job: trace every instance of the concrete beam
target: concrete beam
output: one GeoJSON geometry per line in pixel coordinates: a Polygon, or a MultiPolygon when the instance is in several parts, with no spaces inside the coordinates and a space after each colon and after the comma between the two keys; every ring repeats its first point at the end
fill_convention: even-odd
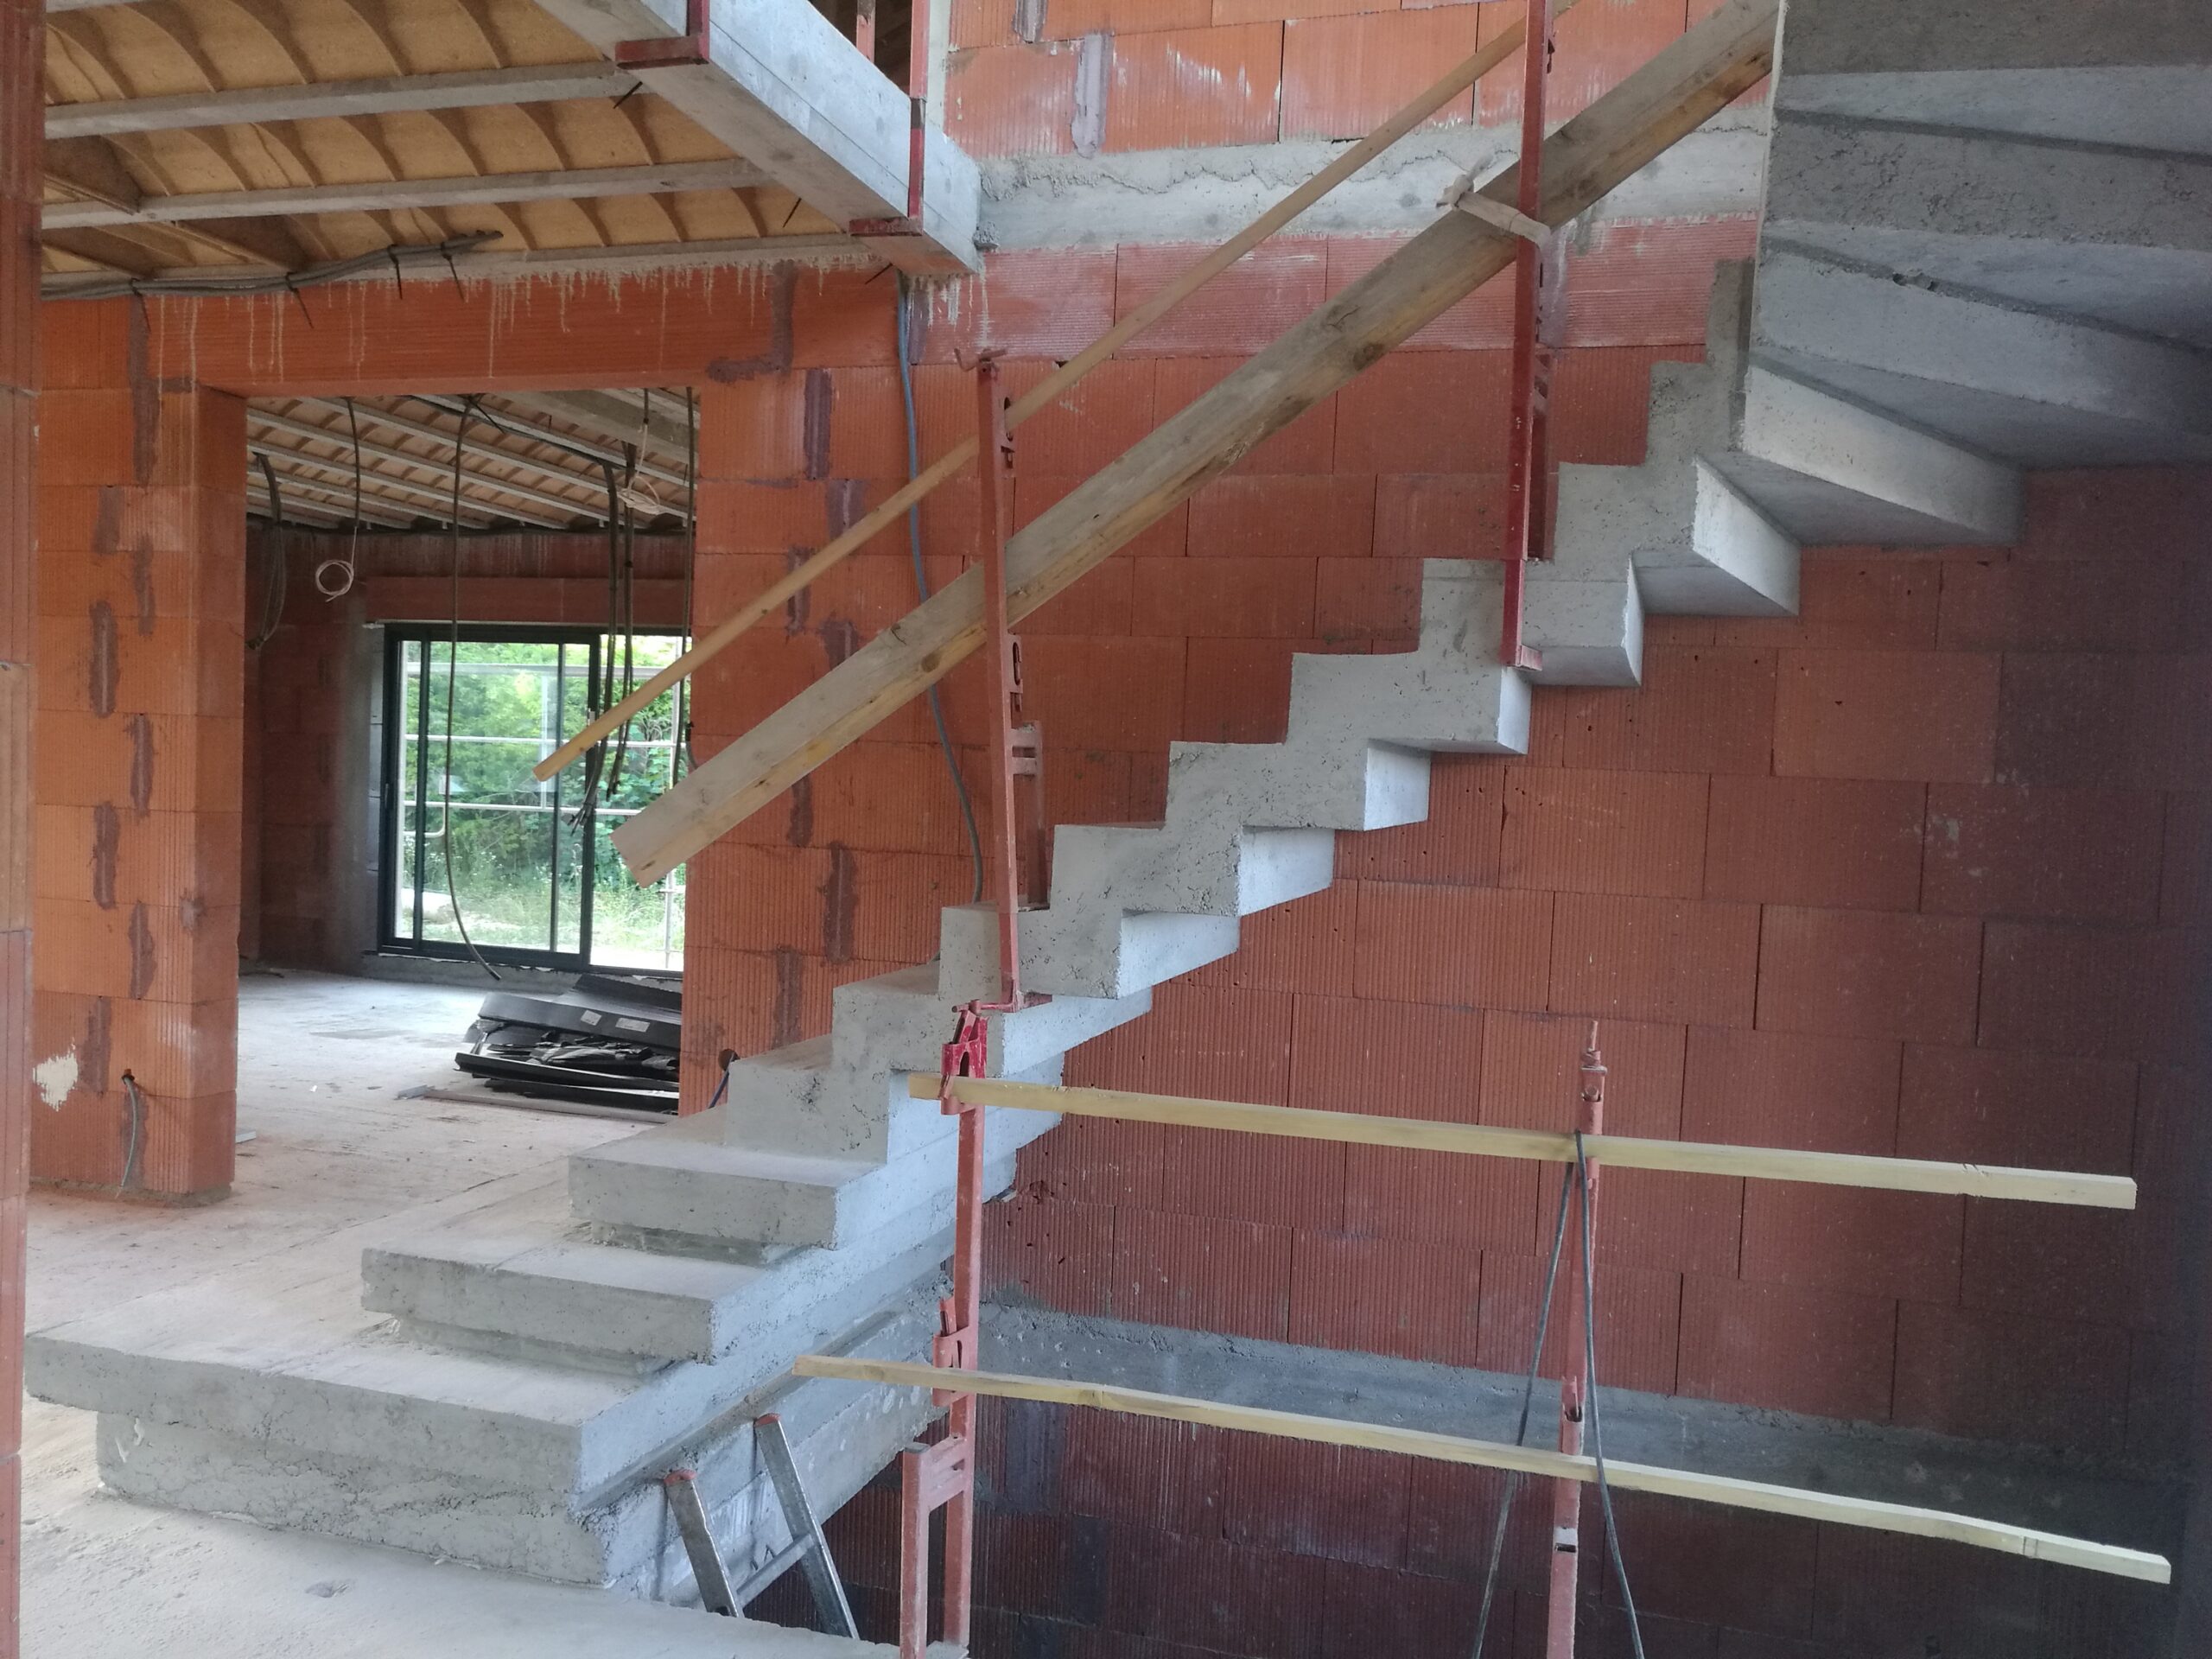
{"type": "MultiPolygon", "coordinates": [[[[494,477],[463,464],[463,486],[496,493],[560,512],[603,524],[607,515],[606,505],[583,503],[512,480],[494,477]]],[[[351,432],[327,428],[250,405],[246,415],[250,424],[312,442],[327,443],[350,452],[354,443],[351,432]]],[[[464,447],[478,460],[492,461],[544,479],[567,481],[588,488],[594,481],[524,457],[484,448],[480,443],[464,447]]],[[[449,460],[435,455],[425,456],[363,438],[358,446],[361,455],[418,468],[449,468],[449,460]]],[[[341,454],[337,462],[345,465],[351,458],[341,454]]]]}
{"type": "Polygon", "coordinates": [[[2024,310],[1878,272],[1838,265],[1770,237],[1759,263],[1752,351],[1764,365],[2013,464],[2024,466],[2139,465],[2212,459],[2212,358],[2184,346],[2141,339],[2084,322],[2024,310]]]}
{"type": "MultiPolygon", "coordinates": [[[[512,104],[517,105],[620,95],[636,84],[635,78],[603,60],[586,63],[413,75],[49,105],[44,116],[48,143],[65,138],[512,104]]],[[[75,9],[65,3],[48,7],[54,12],[75,9]]]]}
{"type": "MultiPolygon", "coordinates": [[[[806,0],[725,0],[709,8],[709,63],[638,69],[639,81],[837,225],[900,217],[906,209],[910,122],[908,99],[806,0]]],[[[972,270],[980,264],[973,242],[981,189],[975,164],[938,128],[926,136],[923,222],[918,235],[870,238],[874,251],[905,269],[926,272],[972,270]]],[[[685,0],[541,0],[546,11],[609,56],[626,41],[678,37],[685,33],[685,0]]]]}
{"type": "Polygon", "coordinates": [[[683,191],[748,188],[766,181],[765,175],[741,162],[712,162],[538,172],[141,197],[133,203],[105,199],[45,205],[41,227],[59,229],[336,213],[448,208],[482,204],[551,200],[575,200],[683,191]]]}
{"type": "MultiPolygon", "coordinates": [[[[1090,246],[1166,242],[1218,243],[1319,171],[1344,148],[1331,142],[1294,141],[1279,143],[989,160],[982,162],[982,230],[995,248],[1090,246]]],[[[1482,176],[1512,162],[1518,137],[1508,129],[1459,126],[1415,131],[1317,204],[1290,227],[1289,235],[1411,234],[1434,222],[1438,197],[1454,179],[1471,172],[1482,176]]],[[[1755,214],[1759,211],[1766,140],[1763,111],[1729,111],[1626,181],[1589,214],[1590,219],[1695,218],[1755,214]]]]}

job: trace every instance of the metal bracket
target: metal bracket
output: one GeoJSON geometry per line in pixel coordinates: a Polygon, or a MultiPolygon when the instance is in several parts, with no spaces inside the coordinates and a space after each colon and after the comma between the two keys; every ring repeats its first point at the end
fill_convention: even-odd
{"type": "Polygon", "coordinates": [[[818,1628],[829,1634],[856,1638],[857,1628],[819,1521],[804,1491],[779,1418],[771,1413],[754,1421],[754,1447],[775,1491],[790,1535],[789,1541],[735,1587],[731,1585],[698,1490],[695,1469],[674,1468],[663,1476],[664,1492],[683,1541],[706,1611],[734,1618],[796,1564],[804,1567],[815,1605],[818,1628]]]}

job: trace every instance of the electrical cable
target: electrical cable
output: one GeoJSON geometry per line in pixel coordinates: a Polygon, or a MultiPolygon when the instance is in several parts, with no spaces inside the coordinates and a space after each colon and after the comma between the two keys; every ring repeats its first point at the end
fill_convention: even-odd
{"type": "MultiPolygon", "coordinates": [[[[686,388],[686,502],[683,599],[683,647],[688,652],[694,639],[694,575],[696,555],[697,407],[696,391],[686,388]]],[[[683,766],[696,770],[696,763],[691,744],[691,726],[687,696],[689,677],[677,681],[676,716],[672,735],[683,766]]],[[[671,785],[677,781],[676,768],[672,760],[671,785]]]]}
{"type": "Polygon", "coordinates": [[[1595,1466],[1596,1482],[1615,1578],[1628,1619],[1635,1659],[1645,1659],[1639,1620],[1619,1545],[1616,1516],[1603,1448],[1595,1344],[1595,1283],[1588,1164],[1584,1133],[1577,1128],[1574,1174],[1580,1193],[1586,1396],[1588,1440],[1595,1466]]]}
{"type": "MultiPolygon", "coordinates": [[[[933,682],[925,694],[942,752],[958,799],[974,872],[971,903],[982,902],[985,883],[984,859],[974,804],[949,733],[938,685],[933,682]]],[[[904,412],[909,482],[920,474],[918,428],[910,359],[908,306],[911,288],[905,272],[899,274],[895,299],[896,347],[904,412]]],[[[922,555],[918,503],[909,507],[906,517],[910,555],[918,596],[925,602],[931,595],[922,555]]]]}
{"type": "Polygon", "coordinates": [[[403,264],[442,260],[450,265],[454,254],[470,252],[499,238],[497,232],[479,232],[450,238],[435,245],[396,245],[292,273],[255,277],[130,277],[54,288],[41,296],[52,300],[95,300],[131,296],[234,296],[289,292],[340,280],[388,264],[397,276],[403,264]]]}
{"type": "Polygon", "coordinates": [[[452,803],[454,729],[461,624],[461,544],[460,516],[466,433],[470,416],[465,408],[456,431],[452,477],[452,512],[448,526],[450,588],[450,626],[442,788],[442,828],[440,839],[448,895],[461,940],[476,962],[495,982],[502,978],[475,944],[467,929],[454,874],[452,803]]]}
{"type": "Polygon", "coordinates": [[[119,1194],[129,1190],[133,1185],[143,1146],[146,1112],[144,1099],[131,1071],[126,1069],[121,1075],[121,1080],[131,1107],[130,1130],[123,1171],[115,1190],[119,1194]]]}
{"type": "MultiPolygon", "coordinates": [[[[1566,1236],[1567,1220],[1575,1176],[1571,1167],[1563,1173],[1546,1274],[1539,1306],[1531,1360],[1525,1381],[1514,1445],[1525,1445],[1566,1236]]],[[[1512,1506],[1517,1497],[1522,1477],[1518,1471],[1509,1471],[1505,1476],[1493,1532],[1483,1597],[1473,1649],[1474,1659],[1483,1659],[1489,1623],[1501,1573],[1503,1548],[1512,1506]]]]}
{"type": "Polygon", "coordinates": [[[289,563],[281,493],[276,474],[267,454],[257,455],[270,501],[273,531],[272,551],[264,575],[262,624],[258,632],[245,642],[247,649],[257,652],[265,646],[281,623],[288,585],[289,563]]]}
{"type": "Polygon", "coordinates": [[[352,397],[344,398],[353,446],[353,521],[347,552],[343,557],[327,558],[317,564],[313,574],[314,585],[327,602],[335,601],[350,592],[355,583],[363,504],[364,467],[357,412],[352,397]],[[340,573],[338,577],[326,578],[333,571],[340,573]]]}

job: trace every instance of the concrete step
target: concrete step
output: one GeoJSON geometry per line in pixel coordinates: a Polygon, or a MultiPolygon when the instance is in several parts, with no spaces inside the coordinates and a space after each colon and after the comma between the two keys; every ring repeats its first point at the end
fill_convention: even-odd
{"type": "Polygon", "coordinates": [[[2024,487],[2019,469],[1874,410],[1755,364],[1747,376],[1738,434],[1732,449],[1712,457],[1712,466],[1787,534],[1802,543],[2012,544],[2020,534],[2024,487]]]}
{"type": "MultiPolygon", "coordinates": [[[[569,1158],[569,1202],[578,1219],[648,1239],[671,1236],[710,1245],[812,1245],[835,1249],[852,1246],[952,1183],[956,1141],[944,1135],[892,1161],[798,1154],[731,1142],[721,1118],[733,1103],[569,1158]]],[[[1050,1115],[1009,1111],[988,1115],[987,1138],[994,1159],[1005,1158],[1057,1122],[1050,1115]]]]}
{"type": "MultiPolygon", "coordinates": [[[[1789,113],[1777,121],[1770,146],[1766,235],[1840,264],[1901,274],[2007,304],[2196,345],[2212,346],[2212,156],[2171,154],[2014,135],[1937,130],[1842,115],[1789,113]]],[[[2199,89],[2212,95],[2212,76],[2199,89]]]]}
{"type": "MultiPolygon", "coordinates": [[[[226,1418],[219,1423],[126,1408],[100,1410],[96,1423],[100,1478],[109,1491],[143,1502],[247,1518],[272,1528],[319,1532],[474,1565],[682,1603],[696,1599],[690,1568],[658,1477],[674,1465],[693,1467],[723,1560],[740,1573],[772,1557],[790,1535],[753,1443],[753,1420],[766,1411],[779,1414],[810,1497],[823,1514],[839,1508],[921,1430],[931,1412],[925,1397],[909,1391],[779,1376],[747,1394],[733,1394],[690,1430],[649,1447],[639,1461],[594,1488],[543,1484],[544,1469],[529,1461],[490,1470],[457,1465],[410,1433],[415,1403],[398,1391],[350,1414],[334,1412],[306,1439],[226,1418]]],[[[888,1308],[820,1346],[874,1357],[921,1358],[935,1324],[933,1300],[943,1286],[932,1276],[888,1308]]],[[[201,1388],[255,1393],[247,1382],[203,1372],[201,1388]]]]}
{"type": "Polygon", "coordinates": [[[1294,659],[1288,730],[1288,743],[1306,749],[1340,743],[1359,751],[1376,745],[1432,752],[1526,753],[1529,688],[1522,677],[1497,662],[1502,594],[1495,563],[1430,559],[1424,563],[1420,642],[1413,652],[1376,655],[1300,654],[1294,659]]]}
{"type": "Polygon", "coordinates": [[[1762,252],[1753,346],[1761,361],[1785,374],[2012,464],[2025,467],[2152,464],[2212,459],[2212,353],[1949,291],[1927,279],[1841,264],[1769,235],[1762,252]]]}
{"type": "Polygon", "coordinates": [[[712,1361],[740,1351],[772,1357],[787,1344],[819,1340],[825,1333],[810,1325],[812,1309],[830,1305],[865,1285],[887,1293],[896,1281],[933,1273],[950,1249],[952,1210],[950,1191],[935,1192],[845,1249],[776,1246],[708,1255],[610,1243],[573,1218],[558,1169],[528,1192],[362,1254],[363,1306],[398,1318],[426,1341],[516,1353],[574,1354],[580,1363],[613,1363],[643,1370],[680,1361],[712,1361]]]}

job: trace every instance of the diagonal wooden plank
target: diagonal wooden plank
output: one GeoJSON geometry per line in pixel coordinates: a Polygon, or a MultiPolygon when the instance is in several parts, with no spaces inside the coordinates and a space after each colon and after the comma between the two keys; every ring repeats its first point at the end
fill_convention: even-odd
{"type": "MultiPolygon", "coordinates": [[[[1018,620],[1043,604],[1258,444],[1510,264],[1517,239],[1470,214],[1452,212],[1041,515],[1009,543],[1009,615],[1018,620]]],[[[972,569],[906,616],[615,831],[613,840],[635,880],[653,881],[767,803],[948,671],[982,642],[981,575],[972,569]]],[[[1780,0],[1730,0],[1546,142],[1543,220],[1555,226],[1574,218],[1766,75],[1772,60],[1780,0]]],[[[1490,183],[1484,194],[1500,202],[1516,200],[1517,168],[1490,183]]]]}
{"type": "MultiPolygon", "coordinates": [[[[994,1079],[960,1078],[953,1086],[957,1099],[977,1105],[1474,1156],[1555,1162],[1575,1162],[1578,1141],[1573,1134],[1463,1124],[1421,1119],[994,1079]]],[[[2136,1207],[2137,1185],[2131,1177],[1849,1154],[1600,1135],[1582,1137],[1588,1157],[1610,1166],[2057,1204],[2126,1211],[2136,1207]]],[[[914,1099],[938,1099],[945,1084],[935,1074],[913,1074],[907,1084],[914,1099]]]]}
{"type": "MultiPolygon", "coordinates": [[[[1068,1405],[1456,1464],[1507,1470],[1537,1477],[1594,1483],[1600,1472],[1594,1457],[1396,1426],[1171,1395],[1100,1382],[946,1368],[909,1362],[824,1355],[801,1355],[793,1364],[794,1374],[1068,1405]]],[[[1849,1527],[1938,1540],[2153,1584],[2171,1582],[2170,1561],[2153,1554],[1947,1511],[1606,1458],[1603,1475],[1611,1487],[1849,1527]]]]}

